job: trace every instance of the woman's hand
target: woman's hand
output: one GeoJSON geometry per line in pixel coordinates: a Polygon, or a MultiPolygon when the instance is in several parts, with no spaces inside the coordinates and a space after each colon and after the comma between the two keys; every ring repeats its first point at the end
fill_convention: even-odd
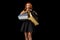
{"type": "Polygon", "coordinates": [[[26,11],[23,10],[21,13],[22,14],[24,14],[26,11]]]}

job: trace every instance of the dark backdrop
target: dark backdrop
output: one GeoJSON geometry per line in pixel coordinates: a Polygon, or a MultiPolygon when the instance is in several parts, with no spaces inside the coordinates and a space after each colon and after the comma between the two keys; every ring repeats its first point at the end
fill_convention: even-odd
{"type": "Polygon", "coordinates": [[[16,26],[17,24],[16,29],[16,39],[21,40],[25,39],[24,38],[24,37],[23,33],[20,32],[20,28],[22,24],[22,21],[18,20],[17,16],[19,15],[19,14],[24,8],[25,3],[29,1],[30,2],[32,3],[33,7],[34,10],[38,13],[39,21],[40,25],[37,27],[36,28],[37,31],[35,33],[34,32],[32,36],[34,40],[37,39],[37,40],[40,39],[38,40],[43,39],[47,39],[48,35],[47,37],[48,31],[48,15],[49,11],[48,13],[49,9],[49,6],[47,5],[49,5],[47,1],[43,1],[35,0],[16,0],[16,6],[17,4],[16,9],[16,26]]]}

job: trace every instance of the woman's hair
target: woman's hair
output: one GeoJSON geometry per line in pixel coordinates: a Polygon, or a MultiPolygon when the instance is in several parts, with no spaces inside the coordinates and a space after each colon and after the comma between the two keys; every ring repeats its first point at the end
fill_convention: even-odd
{"type": "Polygon", "coordinates": [[[30,4],[30,9],[32,9],[32,4],[29,2],[28,1],[25,5],[24,11],[25,10],[26,10],[27,3],[28,4],[30,4]]]}

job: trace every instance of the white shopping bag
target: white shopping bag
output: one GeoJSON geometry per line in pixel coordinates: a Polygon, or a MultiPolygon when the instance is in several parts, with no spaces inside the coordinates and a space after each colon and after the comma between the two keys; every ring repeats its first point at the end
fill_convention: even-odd
{"type": "Polygon", "coordinates": [[[19,20],[24,19],[28,19],[28,17],[27,13],[22,14],[24,15],[19,14],[18,17],[19,20]]]}

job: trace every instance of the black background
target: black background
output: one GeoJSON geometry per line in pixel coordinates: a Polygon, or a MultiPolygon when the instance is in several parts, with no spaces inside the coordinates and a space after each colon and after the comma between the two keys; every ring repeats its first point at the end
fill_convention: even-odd
{"type": "Polygon", "coordinates": [[[38,40],[43,39],[47,39],[48,37],[48,31],[49,33],[48,28],[48,19],[49,7],[49,2],[45,1],[35,0],[17,0],[16,3],[17,3],[16,6],[16,39],[20,40],[24,40],[24,34],[20,32],[20,28],[22,24],[22,21],[19,21],[17,17],[19,14],[24,8],[26,2],[31,2],[33,6],[33,9],[38,13],[39,21],[40,25],[37,27],[36,28],[37,31],[34,33],[33,32],[32,38],[33,36],[33,40],[36,40],[34,39],[38,40]]]}
{"type": "Polygon", "coordinates": [[[59,8],[58,8],[58,4],[60,3],[58,1],[52,1],[52,0],[1,0],[1,5],[0,5],[0,9],[1,11],[0,11],[1,13],[0,14],[1,16],[0,20],[1,22],[0,22],[1,24],[0,24],[0,28],[1,30],[0,30],[0,33],[1,35],[0,35],[2,38],[1,39],[3,39],[3,40],[6,39],[7,40],[8,39],[8,40],[15,40],[16,39],[16,40],[23,40],[24,39],[24,36],[23,33],[20,32],[20,27],[21,27],[22,21],[19,21],[17,17],[19,14],[24,9],[24,6],[27,1],[30,1],[32,3],[33,6],[33,9],[38,13],[38,17],[39,17],[39,23],[41,24],[38,27],[36,27],[36,30],[37,30],[35,33],[34,32],[32,37],[33,37],[33,40],[37,39],[36,40],[43,40],[43,39],[46,40],[47,38],[48,40],[52,38],[52,39],[56,39],[57,38],[58,40],[59,36],[58,36],[59,28],[58,28],[59,26],[57,25],[58,23],[55,22],[60,22],[58,21],[57,11],[59,8]],[[55,13],[56,13],[56,16],[55,13]],[[48,39],[48,38],[50,38],[48,39]],[[57,9],[57,10],[56,10],[57,9]],[[57,19],[56,19],[57,18],[57,19]],[[54,38],[53,37],[54,37],[54,38]],[[57,37],[58,37],[58,38],[57,37]]]}

